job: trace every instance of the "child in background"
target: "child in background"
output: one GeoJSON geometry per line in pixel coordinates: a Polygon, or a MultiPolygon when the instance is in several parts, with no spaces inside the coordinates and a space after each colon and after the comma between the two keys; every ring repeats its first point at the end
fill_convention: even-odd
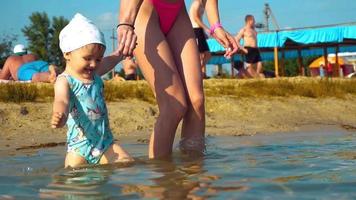
{"type": "Polygon", "coordinates": [[[77,167],[86,164],[104,164],[125,161],[131,161],[132,159],[129,155],[119,144],[115,142],[109,126],[108,114],[103,94],[103,82],[100,76],[112,69],[116,64],[122,60],[122,56],[111,55],[103,58],[105,47],[104,36],[96,26],[89,20],[80,14],[76,14],[67,26],[59,34],[60,46],[66,61],[66,68],[64,72],[58,76],[55,85],[55,96],[53,108],[53,113],[51,122],[52,128],[59,128],[67,124],[68,129],[67,136],[67,152],[65,160],[65,167],[77,167]]]}

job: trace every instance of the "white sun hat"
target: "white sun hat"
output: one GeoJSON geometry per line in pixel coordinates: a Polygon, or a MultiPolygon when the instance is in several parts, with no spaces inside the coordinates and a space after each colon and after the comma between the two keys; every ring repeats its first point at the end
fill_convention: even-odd
{"type": "Polygon", "coordinates": [[[27,51],[26,47],[22,44],[19,44],[15,45],[15,46],[13,50],[13,51],[15,54],[18,53],[26,53],[27,51]]]}
{"type": "Polygon", "coordinates": [[[60,48],[63,53],[70,52],[77,49],[89,44],[96,43],[101,44],[105,46],[105,41],[103,33],[95,26],[93,22],[85,17],[78,12],[72,19],[61,31],[59,37],[59,44],[60,48]]]}

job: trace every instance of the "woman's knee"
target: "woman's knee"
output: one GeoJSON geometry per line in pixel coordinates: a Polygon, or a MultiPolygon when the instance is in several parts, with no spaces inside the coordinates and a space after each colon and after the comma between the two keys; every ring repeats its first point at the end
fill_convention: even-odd
{"type": "Polygon", "coordinates": [[[204,94],[194,94],[196,95],[192,95],[192,98],[191,96],[190,100],[192,107],[196,110],[201,111],[203,110],[205,101],[204,94]]]}
{"type": "Polygon", "coordinates": [[[158,101],[160,112],[160,113],[165,119],[169,119],[170,118],[173,120],[177,120],[177,121],[181,120],[186,113],[187,111],[187,103],[185,97],[185,95],[181,95],[182,94],[178,95],[167,95],[163,98],[159,98],[161,99],[158,101]]]}

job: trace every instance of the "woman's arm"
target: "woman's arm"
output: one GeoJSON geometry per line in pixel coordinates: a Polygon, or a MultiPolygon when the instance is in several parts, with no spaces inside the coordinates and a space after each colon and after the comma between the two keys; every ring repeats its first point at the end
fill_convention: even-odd
{"type": "Polygon", "coordinates": [[[121,0],[120,6],[119,23],[128,23],[134,25],[135,20],[139,9],[143,0],[121,0]]]}
{"type": "Polygon", "coordinates": [[[216,26],[217,27],[213,29],[211,33],[214,38],[222,45],[224,46],[226,50],[225,57],[229,58],[238,51],[239,46],[236,42],[234,38],[220,26],[220,20],[218,8],[218,0],[205,0],[206,2],[205,7],[207,14],[208,20],[211,26],[212,27],[216,26]]]}
{"type": "Polygon", "coordinates": [[[220,20],[218,8],[218,0],[202,0],[203,4],[205,4],[205,8],[207,15],[208,20],[210,24],[215,24],[219,22],[220,22],[220,20]]]}
{"type": "Polygon", "coordinates": [[[117,28],[118,42],[118,53],[124,56],[131,56],[134,48],[135,48],[136,44],[137,37],[135,33],[134,32],[134,25],[137,14],[142,2],[142,0],[121,0],[120,7],[119,11],[120,9],[119,20],[118,18],[119,23],[117,28]]]}

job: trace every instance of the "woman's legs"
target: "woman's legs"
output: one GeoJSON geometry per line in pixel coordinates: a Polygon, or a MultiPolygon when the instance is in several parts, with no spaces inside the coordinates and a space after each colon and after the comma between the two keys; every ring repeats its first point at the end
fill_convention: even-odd
{"type": "Polygon", "coordinates": [[[192,26],[187,13],[185,9],[182,9],[174,25],[169,33],[168,32],[167,40],[172,51],[174,60],[178,68],[183,83],[187,98],[187,103],[188,109],[183,120],[181,149],[190,151],[190,150],[202,152],[205,148],[204,140],[205,124],[205,113],[204,98],[202,77],[199,53],[192,26]]]}
{"type": "Polygon", "coordinates": [[[149,158],[158,158],[168,156],[171,154],[176,129],[179,123],[185,114],[187,109],[185,92],[183,84],[172,55],[171,49],[160,29],[158,16],[153,7],[148,1],[144,1],[142,4],[135,23],[137,38],[138,36],[138,44],[134,52],[140,67],[147,81],[155,94],[159,110],[159,115],[155,124],[153,132],[151,136],[149,147],[149,158]]]}

